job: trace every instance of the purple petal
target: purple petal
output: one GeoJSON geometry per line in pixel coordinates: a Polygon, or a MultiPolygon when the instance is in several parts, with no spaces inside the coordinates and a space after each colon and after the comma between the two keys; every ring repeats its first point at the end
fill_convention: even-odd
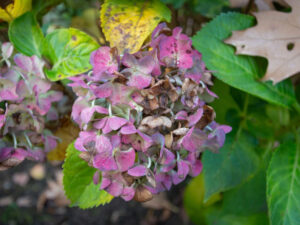
{"type": "Polygon", "coordinates": [[[135,157],[135,152],[133,148],[128,149],[130,150],[124,151],[120,151],[116,153],[116,160],[119,170],[122,172],[126,171],[134,165],[135,157]]]}
{"type": "Polygon", "coordinates": [[[111,85],[111,83],[105,83],[103,84],[98,86],[92,85],[90,87],[93,92],[94,93],[96,97],[101,98],[105,98],[109,97],[112,93],[113,89],[111,85]]]}
{"type": "Polygon", "coordinates": [[[139,166],[134,167],[128,170],[128,174],[132,176],[138,177],[145,176],[147,172],[147,168],[143,165],[139,165],[139,166]]]}
{"type": "Polygon", "coordinates": [[[122,195],[121,193],[121,197],[126,201],[128,201],[132,200],[135,194],[135,189],[131,187],[125,187],[123,190],[122,195]]]}
{"type": "Polygon", "coordinates": [[[177,163],[177,167],[178,171],[177,170],[178,177],[185,179],[189,172],[189,163],[183,160],[179,160],[177,163]]]}
{"type": "Polygon", "coordinates": [[[95,146],[97,150],[99,153],[103,152],[107,152],[108,154],[112,154],[112,150],[113,150],[111,142],[110,142],[109,138],[103,135],[97,135],[96,137],[96,141],[95,146]]]}
{"type": "Polygon", "coordinates": [[[123,185],[121,183],[114,181],[113,181],[106,190],[108,193],[116,197],[120,196],[122,194],[123,190],[123,185]]]}
{"type": "Polygon", "coordinates": [[[94,167],[102,171],[108,171],[117,170],[118,168],[116,163],[111,152],[103,151],[102,151],[94,157],[93,164],[94,167]]]}
{"type": "Polygon", "coordinates": [[[116,59],[113,56],[110,48],[105,46],[106,47],[101,47],[93,52],[91,54],[90,62],[93,67],[93,71],[95,76],[101,76],[103,72],[108,72],[111,74],[118,70],[118,63],[116,59]]]}
{"type": "Polygon", "coordinates": [[[143,89],[147,87],[151,84],[152,79],[151,75],[142,74],[142,73],[137,72],[130,75],[129,80],[127,83],[128,86],[135,87],[139,89],[143,89]]]}
{"type": "Polygon", "coordinates": [[[114,116],[112,118],[111,116],[108,120],[109,125],[112,130],[117,130],[128,122],[128,120],[126,120],[126,119],[114,116]]]}
{"type": "Polygon", "coordinates": [[[111,180],[105,177],[102,177],[100,188],[101,189],[105,189],[111,184],[111,180]]]}
{"type": "Polygon", "coordinates": [[[120,131],[121,134],[126,134],[124,135],[129,134],[133,134],[137,132],[137,130],[133,124],[129,124],[127,125],[122,127],[120,131]]]}
{"type": "Polygon", "coordinates": [[[191,127],[195,125],[201,118],[203,114],[203,108],[199,108],[196,112],[196,113],[188,117],[189,125],[189,127],[191,127]]]}
{"type": "Polygon", "coordinates": [[[179,111],[175,116],[175,120],[187,120],[188,115],[186,111],[179,111]]]}
{"type": "Polygon", "coordinates": [[[14,60],[17,66],[21,68],[24,72],[29,73],[31,72],[33,68],[31,58],[27,56],[21,54],[17,54],[14,56],[14,60]]]}
{"type": "Polygon", "coordinates": [[[200,160],[198,160],[193,164],[191,166],[190,172],[189,174],[194,177],[199,175],[201,173],[203,166],[200,160]]]}

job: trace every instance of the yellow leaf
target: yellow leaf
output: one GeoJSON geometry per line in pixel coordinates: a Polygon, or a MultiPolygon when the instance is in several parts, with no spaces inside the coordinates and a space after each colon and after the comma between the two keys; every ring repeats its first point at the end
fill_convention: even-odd
{"type": "Polygon", "coordinates": [[[69,120],[67,121],[66,121],[64,125],[55,132],[54,135],[60,139],[60,141],[55,149],[48,153],[47,155],[47,159],[51,161],[62,161],[66,158],[65,157],[66,150],[70,143],[77,137],[79,132],[79,128],[73,123],[69,120]]]}
{"type": "Polygon", "coordinates": [[[171,18],[171,12],[165,5],[158,0],[150,0],[146,1],[134,0],[105,0],[100,12],[101,25],[106,38],[110,43],[110,47],[117,47],[117,48],[121,54],[127,49],[130,53],[134,53],[138,51],[147,37],[151,34],[160,21],[165,20],[169,22],[171,18]]]}
{"type": "Polygon", "coordinates": [[[6,1],[0,0],[4,2],[0,2],[0,20],[5,20],[3,21],[11,22],[14,18],[18,17],[26,12],[31,10],[32,4],[32,0],[4,0],[6,1]]]}

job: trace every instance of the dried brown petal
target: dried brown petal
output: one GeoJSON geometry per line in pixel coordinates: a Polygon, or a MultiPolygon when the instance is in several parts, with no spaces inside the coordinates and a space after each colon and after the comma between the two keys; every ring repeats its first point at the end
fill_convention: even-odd
{"type": "Polygon", "coordinates": [[[23,160],[22,160],[15,158],[11,158],[7,159],[1,162],[0,165],[0,171],[4,171],[5,170],[16,166],[20,164],[23,160]]]}
{"type": "Polygon", "coordinates": [[[185,135],[189,130],[189,128],[182,127],[184,128],[179,128],[175,130],[172,132],[173,134],[181,136],[181,135],[185,135]]]}
{"type": "Polygon", "coordinates": [[[203,115],[199,122],[196,125],[196,127],[202,129],[214,120],[216,115],[213,108],[209,106],[205,105],[203,107],[204,110],[203,115]]]}
{"type": "Polygon", "coordinates": [[[146,188],[143,186],[139,185],[136,189],[135,196],[134,195],[134,200],[138,201],[139,202],[145,202],[151,200],[153,197],[152,193],[146,188]]]}
{"type": "Polygon", "coordinates": [[[146,125],[152,129],[153,129],[160,126],[164,126],[170,128],[172,127],[172,123],[170,119],[168,117],[164,116],[157,117],[151,116],[147,116],[149,117],[145,117],[141,122],[141,125],[146,125]]]}
{"type": "Polygon", "coordinates": [[[122,174],[122,175],[128,186],[131,186],[134,182],[135,181],[134,177],[133,177],[126,172],[122,174]]]}
{"type": "Polygon", "coordinates": [[[165,146],[170,149],[172,148],[173,141],[173,137],[172,133],[170,134],[165,135],[165,146]]]}
{"type": "Polygon", "coordinates": [[[93,166],[93,158],[94,158],[93,154],[92,154],[88,152],[81,152],[79,156],[80,158],[87,162],[89,166],[93,166]]]}

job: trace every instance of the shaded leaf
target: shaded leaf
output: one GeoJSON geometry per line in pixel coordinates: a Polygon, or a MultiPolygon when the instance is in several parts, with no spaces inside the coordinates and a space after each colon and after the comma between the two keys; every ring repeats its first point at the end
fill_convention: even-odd
{"type": "Polygon", "coordinates": [[[203,163],[203,169],[205,185],[205,195],[204,200],[207,201],[213,194],[225,191],[233,188],[240,184],[246,180],[257,171],[259,163],[259,159],[254,150],[255,146],[251,139],[246,134],[242,133],[238,136],[236,136],[232,133],[227,136],[225,145],[221,148],[219,153],[217,154],[208,151],[204,152],[202,161],[203,163]]]}
{"type": "Polygon", "coordinates": [[[36,55],[40,57],[41,57],[42,48],[42,44],[44,39],[44,37],[35,17],[31,12],[28,12],[23,15],[12,21],[9,26],[9,30],[8,32],[10,41],[12,42],[14,46],[17,50],[25,55],[30,56],[36,55]]]}
{"type": "Polygon", "coordinates": [[[171,18],[171,12],[165,5],[158,0],[141,1],[137,0],[105,0],[105,2],[102,6],[100,14],[101,20],[101,24],[105,37],[110,43],[110,47],[117,47],[120,53],[123,53],[126,49],[131,53],[137,52],[141,47],[146,38],[151,34],[160,21],[165,20],[170,22],[171,18]]]}

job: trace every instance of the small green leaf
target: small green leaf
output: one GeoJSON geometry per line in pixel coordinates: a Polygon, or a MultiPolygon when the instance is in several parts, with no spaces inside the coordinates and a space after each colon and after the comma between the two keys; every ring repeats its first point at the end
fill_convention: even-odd
{"type": "Polygon", "coordinates": [[[280,145],[273,155],[268,169],[267,176],[267,196],[268,204],[270,212],[270,220],[272,225],[300,225],[300,156],[300,142],[298,136],[297,141],[291,140],[284,143],[280,145]]]}
{"type": "Polygon", "coordinates": [[[260,82],[259,79],[265,73],[266,64],[262,64],[261,61],[254,57],[239,55],[235,55],[233,47],[222,42],[230,36],[232,31],[245,29],[254,25],[256,21],[254,17],[237,13],[228,13],[226,14],[222,14],[209,23],[196,34],[192,39],[194,47],[203,54],[203,59],[209,70],[216,71],[214,74],[217,78],[230,85],[236,88],[261,98],[275,104],[286,107],[290,107],[296,103],[295,95],[290,81],[284,81],[274,86],[271,82],[260,82]]]}
{"type": "Polygon", "coordinates": [[[229,1],[227,0],[194,0],[192,4],[192,6],[194,6],[193,10],[198,13],[199,13],[204,16],[211,18],[217,15],[223,11],[221,10],[225,7],[229,7],[229,1]]]}
{"type": "Polygon", "coordinates": [[[258,170],[259,159],[254,150],[256,145],[252,141],[246,134],[242,133],[238,136],[236,136],[232,133],[226,136],[226,141],[225,145],[221,148],[219,153],[216,154],[208,151],[204,152],[202,160],[203,164],[203,169],[205,184],[205,196],[204,201],[206,201],[214,194],[228,190],[235,187],[240,184],[246,180],[258,170]]]}
{"type": "Polygon", "coordinates": [[[59,29],[47,35],[43,44],[43,54],[49,59],[52,66],[52,70],[46,70],[46,74],[49,79],[53,81],[61,80],[62,79],[86,72],[92,68],[91,64],[89,63],[90,59],[90,55],[92,51],[96,50],[99,46],[97,42],[90,36],[83,32],[73,28],[67,29],[59,29]]]}
{"type": "Polygon", "coordinates": [[[96,169],[88,166],[86,162],[79,157],[80,151],[76,150],[73,143],[69,145],[67,150],[66,157],[63,167],[63,173],[64,175],[63,180],[64,188],[66,195],[70,200],[72,206],[78,206],[83,209],[94,207],[108,203],[113,199],[113,196],[104,191],[99,189],[100,184],[96,185],[93,182],[93,176],[96,171],[96,169]]]}
{"type": "Polygon", "coordinates": [[[12,21],[9,26],[9,30],[8,32],[10,41],[12,42],[14,46],[17,50],[25,55],[29,56],[36,55],[40,57],[41,57],[42,48],[42,44],[44,39],[44,37],[35,17],[31,12],[28,12],[12,21]]]}

